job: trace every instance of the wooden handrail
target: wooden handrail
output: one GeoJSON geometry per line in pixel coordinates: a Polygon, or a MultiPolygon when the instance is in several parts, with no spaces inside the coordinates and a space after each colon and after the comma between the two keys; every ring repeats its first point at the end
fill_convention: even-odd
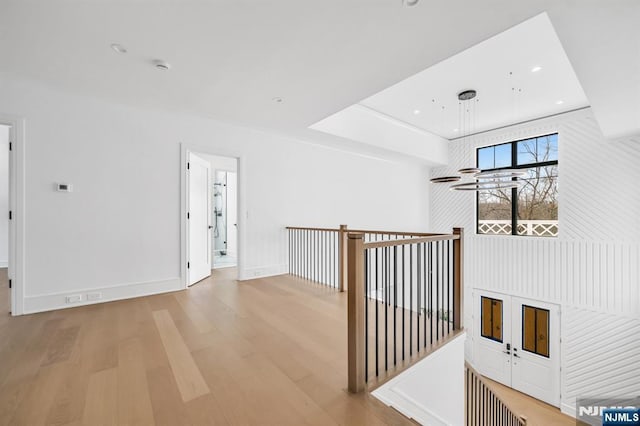
{"type": "Polygon", "coordinates": [[[356,230],[348,229],[349,232],[369,234],[383,234],[388,235],[409,236],[413,236],[417,237],[428,236],[440,235],[442,234],[432,233],[415,232],[399,231],[393,231],[371,230],[356,230]]]}
{"type": "Polygon", "coordinates": [[[333,228],[327,228],[307,227],[296,227],[288,226],[284,229],[291,230],[307,230],[318,231],[339,232],[340,230],[341,229],[333,228]]]}
{"type": "MultiPolygon", "coordinates": [[[[461,237],[459,235],[451,234],[435,234],[432,236],[426,237],[381,241],[364,243],[364,248],[368,249],[384,247],[400,246],[405,245],[422,243],[439,241],[450,240],[457,240],[461,237]]],[[[354,233],[351,230],[350,233],[354,233]]]]}

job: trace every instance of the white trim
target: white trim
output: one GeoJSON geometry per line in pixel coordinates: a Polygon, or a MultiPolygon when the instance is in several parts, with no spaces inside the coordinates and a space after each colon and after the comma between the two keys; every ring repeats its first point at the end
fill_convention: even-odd
{"type": "Polygon", "coordinates": [[[8,261],[0,261],[0,268],[8,268],[8,261]]]}
{"type": "MultiPolygon", "coordinates": [[[[8,277],[12,280],[11,303],[11,314],[15,316],[25,314],[24,305],[25,283],[25,249],[24,245],[25,237],[25,195],[25,122],[24,118],[12,115],[0,113],[0,124],[10,126],[10,134],[9,138],[12,143],[12,150],[9,156],[9,208],[12,212],[12,219],[9,223],[9,244],[8,277]]],[[[0,212],[0,214],[8,214],[8,212],[0,212]]]]}
{"type": "Polygon", "coordinates": [[[238,246],[237,267],[239,280],[246,279],[241,277],[243,277],[242,268],[245,263],[246,243],[245,245],[246,234],[245,226],[248,213],[246,210],[245,189],[246,176],[245,165],[245,157],[237,152],[180,142],[180,147],[180,181],[181,190],[180,201],[180,272],[183,288],[188,288],[188,271],[186,266],[188,257],[188,233],[186,216],[187,212],[187,200],[188,196],[187,177],[187,164],[189,152],[234,158],[237,160],[237,230],[238,246]]]}
{"type": "Polygon", "coordinates": [[[26,297],[24,301],[24,313],[26,314],[94,304],[157,294],[175,291],[182,290],[182,282],[180,277],[176,277],[163,280],[134,283],[128,283],[88,289],[83,289],[76,291],[69,291],[58,293],[44,294],[26,297]],[[83,300],[77,303],[67,304],[65,297],[72,295],[80,295],[83,300]],[[87,293],[92,293],[95,292],[102,292],[102,298],[95,300],[87,300],[87,293]]]}
{"type": "Polygon", "coordinates": [[[564,414],[565,414],[574,418],[576,418],[577,410],[575,404],[571,404],[564,402],[562,402],[560,406],[560,411],[564,414]]]}

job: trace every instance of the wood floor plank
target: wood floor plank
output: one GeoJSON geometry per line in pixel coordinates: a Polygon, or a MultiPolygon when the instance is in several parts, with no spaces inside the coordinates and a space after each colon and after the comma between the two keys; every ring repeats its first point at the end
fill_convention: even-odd
{"type": "Polygon", "coordinates": [[[209,394],[210,390],[201,373],[194,361],[186,345],[167,310],[153,311],[153,316],[160,335],[172,369],[179,390],[184,402],[189,401],[203,395],[209,394]]]}
{"type": "Polygon", "coordinates": [[[29,391],[22,401],[9,424],[14,425],[35,425],[44,424],[62,381],[67,373],[65,366],[60,364],[56,364],[48,367],[40,368],[38,374],[29,387],[29,391]]]}
{"type": "Polygon", "coordinates": [[[142,349],[139,339],[135,338],[130,338],[120,343],[119,347],[118,374],[118,422],[122,425],[155,425],[153,411],[150,399],[142,349]]]}
{"type": "Polygon", "coordinates": [[[149,389],[156,425],[164,425],[168,426],[179,425],[187,426],[191,424],[186,406],[182,399],[170,367],[166,366],[162,366],[148,371],[147,374],[149,389]]]}
{"type": "Polygon", "coordinates": [[[89,379],[85,404],[82,419],[82,423],[86,425],[105,426],[118,425],[118,372],[116,368],[102,370],[91,374],[89,379]]]}

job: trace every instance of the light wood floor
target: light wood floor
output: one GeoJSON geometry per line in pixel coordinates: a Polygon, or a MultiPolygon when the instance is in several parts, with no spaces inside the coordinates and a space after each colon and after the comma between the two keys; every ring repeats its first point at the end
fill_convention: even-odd
{"type": "Polygon", "coordinates": [[[215,276],[198,284],[186,291],[18,317],[8,317],[8,295],[5,276],[0,273],[0,425],[79,424],[249,425],[384,425],[412,424],[409,420],[367,395],[349,395],[346,390],[346,294],[286,276],[242,282],[234,281],[235,268],[215,271],[215,276]]]}
{"type": "Polygon", "coordinates": [[[484,379],[497,396],[515,413],[526,416],[528,426],[576,426],[576,419],[561,413],[559,409],[501,384],[491,380],[485,377],[484,379]]]}

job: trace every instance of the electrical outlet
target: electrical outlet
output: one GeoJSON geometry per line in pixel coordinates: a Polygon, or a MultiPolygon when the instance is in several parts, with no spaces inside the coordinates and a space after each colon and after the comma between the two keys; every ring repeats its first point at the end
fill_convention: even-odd
{"type": "Polygon", "coordinates": [[[66,303],[77,303],[82,301],[82,295],[69,295],[71,296],[66,296],[66,303]]]}
{"type": "Polygon", "coordinates": [[[88,293],[87,296],[87,300],[90,301],[98,300],[102,299],[102,293],[100,292],[95,292],[93,293],[88,293]]]}

